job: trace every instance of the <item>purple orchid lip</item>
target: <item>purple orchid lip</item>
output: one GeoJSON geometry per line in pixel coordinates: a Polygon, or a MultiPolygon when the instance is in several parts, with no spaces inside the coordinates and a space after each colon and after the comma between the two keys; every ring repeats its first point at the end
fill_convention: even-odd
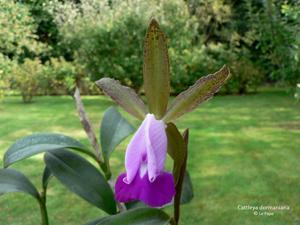
{"type": "Polygon", "coordinates": [[[115,185],[116,199],[120,202],[129,202],[137,200],[141,201],[148,205],[152,207],[160,207],[165,205],[171,202],[175,193],[174,181],[172,173],[164,172],[157,177],[154,182],[150,183],[148,177],[147,172],[142,179],[139,175],[129,184],[124,183],[122,179],[126,177],[126,173],[121,174],[118,178],[115,185]]]}
{"type": "Polygon", "coordinates": [[[166,204],[170,202],[175,194],[175,189],[174,180],[172,174],[164,171],[164,164],[166,159],[167,149],[167,138],[165,130],[165,123],[161,120],[156,120],[153,114],[147,114],[145,119],[134,135],[127,148],[126,152],[125,161],[126,173],[121,174],[118,178],[115,187],[116,195],[116,199],[121,202],[126,202],[136,200],[140,200],[153,207],[158,207],[166,204]]]}

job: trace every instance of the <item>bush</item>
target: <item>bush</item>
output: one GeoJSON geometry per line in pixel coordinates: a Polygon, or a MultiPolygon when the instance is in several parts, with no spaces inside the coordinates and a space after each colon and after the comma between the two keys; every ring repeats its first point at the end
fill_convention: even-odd
{"type": "Polygon", "coordinates": [[[17,88],[21,93],[22,97],[24,103],[28,103],[32,101],[33,96],[37,95],[39,88],[40,90],[41,85],[40,85],[43,78],[43,66],[38,58],[33,60],[26,58],[23,64],[17,64],[13,67],[12,71],[11,80],[13,87],[17,88]]]}
{"type": "Polygon", "coordinates": [[[63,36],[64,44],[75,52],[74,57],[84,68],[84,72],[94,81],[104,76],[112,77],[133,88],[137,91],[141,90],[142,82],[142,59],[143,51],[142,46],[143,42],[142,38],[149,19],[153,14],[157,18],[167,35],[174,37],[168,43],[172,78],[171,83],[173,94],[177,94],[195,82],[199,77],[217,70],[224,64],[232,65],[233,80],[227,87],[226,92],[244,93],[249,89],[259,85],[261,80],[260,68],[254,68],[258,65],[253,63],[248,49],[241,44],[246,43],[250,46],[255,40],[253,33],[247,32],[241,37],[237,32],[233,32],[234,28],[229,25],[232,14],[229,4],[217,3],[197,4],[193,6],[195,11],[182,0],[169,1],[165,0],[157,1],[139,1],[135,0],[125,1],[111,1],[110,5],[104,1],[85,0],[78,4],[68,2],[62,3],[57,0],[50,3],[49,8],[56,21],[63,36]],[[245,65],[249,70],[242,70],[245,65]]]}
{"type": "Polygon", "coordinates": [[[83,0],[79,1],[43,0],[18,1],[8,0],[0,0],[1,11],[0,16],[0,53],[13,63],[23,63],[25,58],[39,58],[42,63],[45,74],[42,94],[66,94],[71,93],[75,82],[81,87],[84,93],[94,92],[94,86],[90,83],[104,76],[112,77],[133,88],[137,91],[142,91],[142,75],[143,35],[151,17],[155,16],[167,34],[172,78],[171,82],[173,94],[179,93],[193,83],[199,76],[208,74],[226,64],[230,66],[233,78],[225,88],[225,92],[244,93],[254,88],[262,82],[273,83],[278,82],[294,85],[300,82],[299,38],[300,6],[294,1],[232,1],[222,0],[218,1],[172,0],[151,0],[147,1],[135,0],[83,0]],[[174,37],[169,40],[168,36],[174,37]]]}
{"type": "Polygon", "coordinates": [[[73,89],[74,89],[76,74],[76,70],[74,65],[70,62],[65,61],[63,58],[51,58],[45,65],[43,71],[43,81],[41,85],[43,88],[44,92],[43,94],[51,95],[56,94],[70,94],[73,89]]]}
{"type": "Polygon", "coordinates": [[[74,56],[80,64],[84,65],[85,73],[89,75],[93,81],[105,76],[109,76],[119,80],[123,83],[132,87],[136,90],[140,90],[142,83],[142,72],[143,38],[147,24],[152,15],[155,15],[168,36],[172,36],[172,40],[168,40],[170,54],[171,68],[173,81],[173,86],[189,79],[187,65],[184,64],[187,55],[193,58],[193,62],[201,63],[201,55],[195,54],[199,52],[197,48],[192,48],[192,42],[197,33],[197,24],[195,18],[190,16],[186,3],[180,0],[172,1],[163,0],[158,2],[156,1],[139,1],[135,0],[125,1],[111,1],[111,6],[105,1],[100,1],[86,0],[79,4],[74,4],[69,2],[63,3],[59,1],[54,1],[49,5],[51,13],[55,15],[56,20],[64,37],[64,44],[70,47],[73,51],[78,53],[74,56]]]}
{"type": "Polygon", "coordinates": [[[44,64],[37,58],[32,60],[27,58],[22,64],[15,63],[10,72],[9,77],[10,85],[13,89],[17,89],[21,94],[24,102],[27,103],[32,101],[33,96],[42,94],[43,95],[66,95],[64,94],[72,95],[74,94],[75,86],[79,86],[82,92],[83,93],[88,94],[95,93],[95,89],[89,80],[80,73],[80,66],[75,66],[76,63],[68,62],[62,58],[52,58],[44,64]]]}
{"type": "Polygon", "coordinates": [[[0,53],[0,100],[3,99],[3,98],[5,94],[9,89],[9,85],[8,78],[12,71],[12,69],[14,65],[16,62],[11,60],[7,57],[0,53]]]}
{"type": "Polygon", "coordinates": [[[46,46],[38,41],[35,33],[37,28],[35,22],[31,16],[29,7],[21,3],[18,3],[12,0],[0,0],[0,6],[1,10],[0,17],[0,28],[1,26],[0,40],[0,91],[3,95],[10,87],[17,88],[21,91],[24,102],[30,102],[33,96],[36,92],[38,88],[38,79],[41,75],[39,71],[42,67],[40,60],[32,60],[25,57],[33,58],[42,52],[47,50],[46,46]]]}
{"type": "Polygon", "coordinates": [[[51,58],[44,66],[43,78],[41,86],[42,86],[44,90],[42,94],[53,95],[65,95],[63,94],[73,95],[76,85],[80,88],[82,94],[99,94],[99,88],[95,89],[95,83],[91,82],[89,78],[84,75],[84,72],[82,67],[77,61],[71,62],[66,61],[64,58],[60,57],[61,58],[51,58]]]}
{"type": "Polygon", "coordinates": [[[252,91],[256,92],[258,87],[261,83],[263,79],[263,74],[261,70],[259,70],[257,66],[247,58],[245,57],[230,63],[230,65],[232,77],[225,86],[225,89],[224,87],[226,93],[234,93],[243,94],[248,93],[251,88],[253,90],[252,91]]]}

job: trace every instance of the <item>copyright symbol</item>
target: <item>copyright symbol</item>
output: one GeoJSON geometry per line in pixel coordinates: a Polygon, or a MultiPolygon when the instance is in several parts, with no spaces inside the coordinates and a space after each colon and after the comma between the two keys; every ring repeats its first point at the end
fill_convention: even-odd
{"type": "Polygon", "coordinates": [[[258,212],[256,211],[255,210],[253,214],[256,216],[258,215],[258,212]]]}

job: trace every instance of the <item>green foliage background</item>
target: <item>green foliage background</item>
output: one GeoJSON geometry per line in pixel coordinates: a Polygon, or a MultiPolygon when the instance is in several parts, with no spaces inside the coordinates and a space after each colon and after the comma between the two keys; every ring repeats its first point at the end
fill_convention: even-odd
{"type": "Polygon", "coordinates": [[[232,78],[222,90],[226,93],[237,93],[241,94],[256,90],[259,85],[267,83],[295,85],[300,79],[299,47],[300,43],[300,3],[295,0],[251,0],[247,1],[217,0],[202,1],[198,0],[151,0],[147,1],[135,0],[122,1],[118,0],[50,0],[0,0],[0,62],[1,90],[15,89],[21,91],[22,95],[29,95],[28,90],[34,90],[29,85],[35,82],[27,82],[27,88],[20,88],[17,79],[36,79],[38,88],[32,94],[64,94],[71,93],[75,84],[81,86],[85,93],[96,93],[92,82],[102,77],[107,76],[118,79],[124,84],[131,86],[137,91],[143,91],[142,82],[143,44],[147,24],[151,17],[155,17],[159,22],[167,37],[170,57],[172,80],[172,90],[175,94],[185,89],[201,76],[214,72],[224,64],[230,65],[232,78]],[[26,59],[31,60],[40,65],[43,72],[30,76],[23,74],[12,72],[12,67],[19,67],[23,70],[26,59]]]}

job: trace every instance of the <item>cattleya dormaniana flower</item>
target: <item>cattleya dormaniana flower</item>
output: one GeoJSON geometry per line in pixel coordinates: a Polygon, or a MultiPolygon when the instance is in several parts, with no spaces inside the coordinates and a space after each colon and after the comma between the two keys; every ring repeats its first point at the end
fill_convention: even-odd
{"type": "Polygon", "coordinates": [[[175,194],[175,187],[173,175],[170,173],[163,170],[167,152],[167,137],[165,129],[165,123],[161,120],[157,120],[153,114],[147,114],[144,120],[127,147],[125,161],[126,173],[121,174],[118,178],[115,187],[116,199],[121,202],[127,202],[137,200],[139,200],[152,207],[158,207],[170,202],[175,194]]]}
{"type": "Polygon", "coordinates": [[[176,119],[194,109],[201,103],[209,99],[214,95],[230,76],[229,69],[225,66],[215,73],[201,78],[192,86],[180,94],[168,105],[170,90],[170,73],[168,53],[165,36],[161,30],[156,20],[152,19],[149,25],[145,39],[143,73],[145,94],[147,99],[148,107],[146,107],[144,103],[132,89],[121,85],[118,81],[110,78],[103,78],[96,82],[106,95],[110,96],[114,101],[130,114],[143,121],[130,142],[126,150],[125,163],[126,173],[122,173],[117,179],[115,187],[116,200],[120,202],[127,202],[138,200],[152,207],[160,207],[171,202],[174,196],[174,221],[177,223],[179,219],[179,209],[181,192],[183,183],[183,179],[186,173],[187,147],[187,142],[188,138],[180,133],[177,128],[172,122],[176,119]],[[168,152],[174,162],[173,173],[169,173],[163,169],[168,152]]]}
{"type": "Polygon", "coordinates": [[[42,152],[46,152],[44,159],[46,165],[42,178],[43,188],[41,194],[23,173],[8,168],[0,169],[0,195],[17,191],[28,193],[40,203],[41,216],[43,225],[49,225],[46,203],[47,184],[52,175],[73,192],[93,205],[105,211],[110,215],[92,221],[87,224],[161,224],[179,225],[180,213],[180,205],[189,202],[193,196],[192,183],[187,169],[189,129],[181,133],[173,122],[181,116],[193,110],[201,103],[209,99],[214,95],[230,76],[229,69],[225,66],[214,74],[202,77],[192,86],[181,93],[169,104],[170,88],[170,74],[169,61],[165,36],[154,18],[150,23],[145,39],[143,73],[144,87],[148,108],[133,90],[122,85],[118,81],[108,78],[103,78],[96,82],[105,93],[130,114],[143,121],[130,142],[126,150],[125,163],[126,172],[119,175],[114,186],[115,195],[112,190],[113,182],[106,182],[111,179],[111,170],[109,161],[111,153],[119,143],[133,131],[133,127],[126,121],[114,107],[110,107],[105,113],[100,130],[101,151],[96,137],[83,106],[78,88],[77,87],[74,96],[81,122],[95,151],[89,151],[86,147],[72,138],[61,134],[49,133],[34,134],[21,139],[11,146],[6,152],[4,158],[4,168],[16,162],[42,152]],[[80,156],[65,149],[73,149],[89,155],[97,162],[105,176],[87,160],[80,156]],[[173,201],[174,213],[172,217],[160,209],[149,208],[151,207],[161,207],[173,201]],[[173,161],[173,173],[164,170],[167,153],[173,161]],[[122,204],[136,200],[144,202],[150,207],[144,207],[134,208],[136,201],[131,204],[122,204]],[[116,200],[122,203],[117,204],[116,200]]]}

